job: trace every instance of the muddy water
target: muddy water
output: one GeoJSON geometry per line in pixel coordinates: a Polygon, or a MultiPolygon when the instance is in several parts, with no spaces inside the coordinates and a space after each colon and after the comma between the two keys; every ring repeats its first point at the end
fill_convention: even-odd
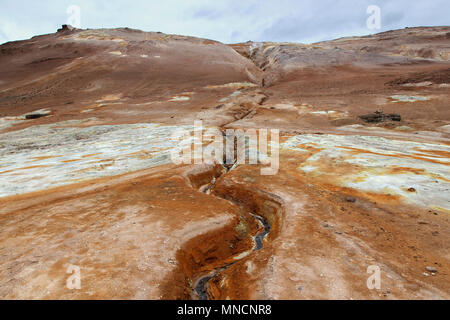
{"type": "MultiPolygon", "coordinates": [[[[243,255],[242,258],[238,259],[234,262],[215,269],[215,270],[208,274],[198,279],[194,287],[194,291],[197,296],[199,300],[208,300],[207,288],[206,288],[209,281],[218,274],[238,262],[247,257],[247,255],[243,255]]],[[[264,230],[256,235],[254,239],[255,244],[252,250],[253,252],[261,250],[265,246],[263,241],[266,236],[270,233],[271,227],[269,223],[262,217],[252,213],[248,213],[253,217],[259,221],[264,227],[264,230]]]]}
{"type": "Polygon", "coordinates": [[[251,217],[252,216],[260,222],[263,226],[264,227],[264,231],[256,235],[254,241],[255,239],[255,247],[254,247],[253,251],[257,251],[262,249],[264,245],[263,241],[266,236],[270,233],[271,229],[271,227],[269,223],[263,217],[250,213],[251,217]]]}

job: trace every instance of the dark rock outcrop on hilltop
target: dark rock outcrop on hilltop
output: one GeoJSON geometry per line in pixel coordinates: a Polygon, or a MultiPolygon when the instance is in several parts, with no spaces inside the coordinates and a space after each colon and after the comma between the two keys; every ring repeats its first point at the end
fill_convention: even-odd
{"type": "Polygon", "coordinates": [[[76,30],[76,28],[70,25],[64,24],[61,28],[56,31],[59,32],[72,31],[76,30]]]}

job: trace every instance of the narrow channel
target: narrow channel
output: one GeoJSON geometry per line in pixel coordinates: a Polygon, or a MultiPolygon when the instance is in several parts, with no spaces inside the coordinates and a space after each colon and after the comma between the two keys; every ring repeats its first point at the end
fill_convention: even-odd
{"type": "MultiPolygon", "coordinates": [[[[215,276],[246,257],[246,256],[238,259],[234,262],[228,264],[221,267],[217,268],[207,275],[204,276],[197,280],[194,289],[195,294],[197,295],[199,300],[208,300],[207,287],[208,282],[215,276]]],[[[252,213],[248,213],[253,217],[259,221],[264,227],[264,230],[256,235],[254,239],[255,244],[252,250],[253,252],[261,250],[265,246],[263,241],[266,236],[270,233],[271,227],[267,220],[260,216],[252,213]]]]}
{"type": "MultiPolygon", "coordinates": [[[[207,287],[208,282],[218,274],[238,262],[247,257],[249,255],[245,255],[231,263],[229,263],[221,267],[215,269],[210,273],[199,278],[194,285],[194,294],[197,296],[198,300],[208,300],[207,287]]],[[[250,215],[261,223],[264,228],[264,230],[257,234],[254,238],[254,246],[252,252],[258,251],[264,248],[264,244],[263,239],[269,234],[271,230],[271,226],[264,217],[261,216],[254,213],[249,213],[250,215]]],[[[201,187],[199,191],[206,194],[210,194],[214,188],[217,180],[217,178],[213,178],[213,180],[208,185],[201,187]]],[[[234,163],[231,165],[223,165],[227,173],[232,170],[236,165],[236,159],[234,159],[234,163]]],[[[225,140],[229,139],[224,132],[222,132],[225,140]]],[[[224,159],[224,163],[226,163],[226,159],[224,159]]],[[[236,158],[236,151],[234,154],[236,158]]]]}

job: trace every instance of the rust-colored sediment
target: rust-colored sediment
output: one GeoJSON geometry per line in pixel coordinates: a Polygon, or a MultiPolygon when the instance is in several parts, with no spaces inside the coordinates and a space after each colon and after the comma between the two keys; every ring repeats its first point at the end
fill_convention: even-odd
{"type": "Polygon", "coordinates": [[[0,194],[0,299],[198,299],[194,286],[206,275],[213,275],[205,286],[208,299],[449,299],[450,281],[449,161],[450,157],[450,68],[449,27],[428,27],[389,31],[364,37],[338,39],[312,45],[271,43],[227,45],[204,39],[126,29],[79,30],[65,31],[0,45],[0,194]],[[202,120],[204,128],[229,129],[280,129],[279,171],[273,176],[261,176],[262,165],[176,165],[170,162],[170,131],[193,125],[195,120],[202,120]],[[365,122],[359,116],[377,111],[401,115],[401,121],[365,122]],[[381,268],[381,290],[367,288],[367,267],[375,265],[381,268]],[[81,289],[69,289],[66,284],[70,264],[81,267],[81,289]],[[261,216],[271,228],[258,251],[253,238],[266,230],[255,216],[261,216]],[[28,113],[45,109],[49,116],[26,120],[28,113]]]}

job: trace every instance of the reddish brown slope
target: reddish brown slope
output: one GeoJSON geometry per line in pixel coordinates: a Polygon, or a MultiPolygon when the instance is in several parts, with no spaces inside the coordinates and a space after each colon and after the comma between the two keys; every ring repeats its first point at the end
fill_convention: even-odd
{"type": "Polygon", "coordinates": [[[312,45],[268,43],[255,46],[250,43],[228,46],[208,40],[123,29],[66,31],[0,46],[0,193],[0,298],[20,299],[141,298],[148,299],[198,298],[194,290],[200,278],[235,261],[230,267],[217,273],[205,286],[208,298],[253,299],[399,299],[448,299],[450,287],[449,183],[450,139],[448,37],[449,27],[399,30],[366,37],[336,40],[312,45]],[[167,158],[171,130],[200,119],[209,125],[225,128],[276,128],[281,130],[280,169],[275,176],[260,176],[260,166],[241,165],[228,172],[223,166],[175,166],[167,158]],[[366,124],[358,116],[378,110],[400,114],[403,120],[366,124]],[[248,212],[264,217],[271,228],[260,251],[252,251],[254,237],[264,229],[248,212]],[[78,290],[66,287],[68,265],[80,266],[82,287],[78,290]],[[381,290],[371,290],[366,286],[369,265],[381,267],[381,290]],[[29,120],[11,117],[42,108],[49,109],[50,116],[29,120]]]}

